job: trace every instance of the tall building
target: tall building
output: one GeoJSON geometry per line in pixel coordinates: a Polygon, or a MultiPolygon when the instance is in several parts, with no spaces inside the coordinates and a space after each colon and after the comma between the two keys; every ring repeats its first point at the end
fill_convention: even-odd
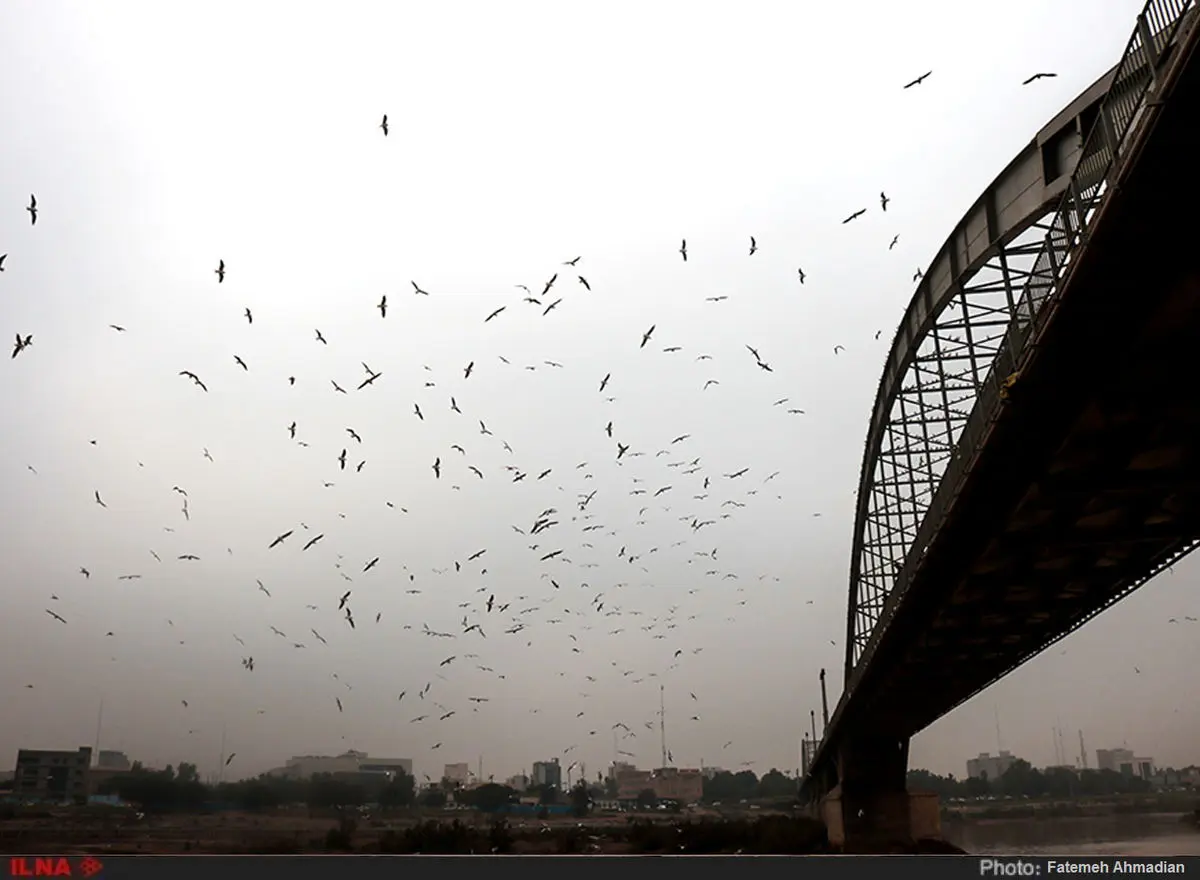
{"type": "Polygon", "coordinates": [[[1097,769],[1102,770],[1107,770],[1148,780],[1155,775],[1155,764],[1153,758],[1145,757],[1137,757],[1133,751],[1125,748],[1115,749],[1098,749],[1096,753],[1097,757],[1097,769]]]}
{"type": "Polygon", "coordinates": [[[562,783],[562,770],[558,758],[554,758],[549,761],[541,762],[534,762],[532,769],[533,786],[550,786],[561,789],[562,783]]]}
{"type": "Polygon", "coordinates": [[[17,797],[58,802],[86,803],[89,792],[89,780],[92,752],[91,747],[82,747],[75,751],[40,750],[22,749],[18,751],[14,775],[13,791],[17,797]]]}
{"type": "Polygon", "coordinates": [[[995,781],[1001,778],[1017,759],[1009,751],[1001,750],[998,755],[993,756],[989,753],[981,753],[975,758],[967,760],[967,774],[969,778],[983,778],[989,781],[995,781]]]}

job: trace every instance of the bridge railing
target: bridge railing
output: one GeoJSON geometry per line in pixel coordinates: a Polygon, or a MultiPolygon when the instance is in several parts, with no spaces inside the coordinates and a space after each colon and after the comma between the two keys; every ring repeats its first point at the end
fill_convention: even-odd
{"type": "Polygon", "coordinates": [[[1140,15],[1094,125],[1060,203],[1046,229],[1044,240],[1013,310],[1004,339],[979,390],[937,488],[895,578],[873,630],[845,684],[845,695],[850,693],[869,664],[879,642],[901,602],[929,544],[942,525],[994,423],[1007,390],[1006,384],[1054,311],[1063,282],[1077,250],[1087,242],[1089,229],[1107,194],[1115,166],[1123,159],[1150,104],[1146,98],[1156,89],[1162,57],[1187,19],[1195,16],[1197,0],[1148,0],[1140,15]]]}

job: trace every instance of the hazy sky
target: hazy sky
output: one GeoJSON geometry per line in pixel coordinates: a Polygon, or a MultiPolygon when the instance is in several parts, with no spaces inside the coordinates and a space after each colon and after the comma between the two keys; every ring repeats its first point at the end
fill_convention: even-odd
{"type": "MultiPolygon", "coordinates": [[[[294,755],[355,749],[414,760],[420,774],[463,760],[501,777],[555,755],[600,771],[620,749],[645,767],[659,763],[659,684],[666,688],[668,744],[676,764],[794,768],[823,665],[839,691],[854,499],[867,418],[890,338],[922,268],[982,189],[1045,122],[1119,58],[1141,0],[987,3],[832,4],[536,3],[63,3],[14,0],[0,7],[0,301],[0,335],[33,334],[33,345],[0,368],[4,588],[0,636],[1,764],[19,748],[91,745],[103,697],[102,745],[158,765],[185,759],[215,770],[225,728],[232,775],[258,773],[294,755]],[[1024,77],[1049,68],[1061,76],[1022,88],[1024,77]],[[530,527],[550,507],[555,525],[533,536],[530,527]],[[356,628],[336,608],[346,589],[356,628]],[[382,376],[360,392],[365,363],[382,376]],[[613,743],[617,722],[638,734],[613,743]],[[900,86],[932,68],[921,88],[900,86]]],[[[1196,761],[1200,706],[1193,697],[1199,628],[1166,622],[1200,614],[1195,565],[1182,565],[918,738],[912,764],[962,774],[966,757],[1002,744],[1040,764],[1054,760],[1051,726],[1085,731],[1090,749],[1123,742],[1168,764],[1196,761]]]]}

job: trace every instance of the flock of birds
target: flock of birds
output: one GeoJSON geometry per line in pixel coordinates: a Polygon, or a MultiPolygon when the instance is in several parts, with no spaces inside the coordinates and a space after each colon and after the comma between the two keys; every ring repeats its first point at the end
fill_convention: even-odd
{"type": "MultiPolygon", "coordinates": [[[[561,744],[568,771],[576,767],[580,748],[609,757],[657,759],[659,717],[595,718],[586,701],[596,690],[645,685],[652,691],[640,704],[656,708],[673,672],[705,649],[688,639],[689,624],[718,607],[728,612],[726,623],[749,601],[755,583],[780,581],[766,572],[743,578],[721,562],[721,524],[748,506],[769,503],[778,471],[762,472],[752,463],[713,468],[690,433],[682,431],[645,448],[626,436],[611,385],[623,382],[619,367],[593,379],[596,404],[608,412],[597,421],[597,444],[570,470],[537,462],[538,450],[516,448],[495,433],[481,403],[471,403],[472,377],[489,366],[467,356],[458,376],[442,376],[427,366],[407,417],[418,427],[430,419],[455,419],[460,438],[430,458],[422,493],[441,492],[449,505],[467,481],[521,493],[524,518],[507,526],[511,545],[470,547],[432,567],[408,566],[387,548],[364,559],[349,559],[338,544],[347,531],[330,514],[327,495],[267,534],[243,537],[271,554],[314,555],[331,581],[323,601],[307,602],[262,630],[227,633],[245,675],[271,676],[273,669],[295,663],[295,651],[330,651],[368,626],[383,626],[396,598],[411,597],[414,615],[395,623],[393,629],[446,647],[427,670],[404,665],[394,673],[401,681],[389,697],[413,732],[408,749],[438,752],[449,724],[487,725],[487,704],[523,699],[530,714],[542,712],[536,695],[503,668],[514,646],[538,652],[557,677],[577,680],[576,741],[561,744]],[[670,555],[693,566],[683,570],[688,584],[663,612],[640,609],[640,592],[654,587],[648,561],[670,555]],[[625,632],[649,643],[661,659],[655,668],[638,668],[604,646],[625,632]],[[489,553],[523,554],[522,588],[512,589],[489,579],[489,553]],[[637,518],[621,522],[604,505],[607,496],[636,498],[637,518]],[[612,572],[615,562],[628,574],[608,584],[589,580],[612,572]],[[686,598],[704,590],[722,600],[687,605],[686,598]],[[673,524],[674,539],[662,542],[663,524],[673,524]],[[293,625],[298,614],[305,617],[302,636],[293,625]]],[[[309,435],[301,412],[278,428],[280,440],[311,450],[316,488],[329,490],[363,472],[371,458],[388,453],[390,443],[348,423],[337,437],[309,435]]],[[[562,262],[538,288],[518,283],[514,301],[490,308],[476,320],[487,326],[520,309],[535,309],[543,317],[571,305],[572,297],[595,295],[581,255],[562,262]]],[[[156,565],[194,565],[203,559],[180,541],[192,520],[189,489],[163,477],[163,490],[178,498],[178,520],[162,526],[178,552],[148,551],[156,565]]],[[[325,379],[334,395],[377,394],[390,383],[413,385],[362,362],[360,379],[325,379]]],[[[333,668],[335,651],[326,665],[327,686],[313,685],[312,700],[327,701],[330,712],[346,713],[356,684],[333,668]]],[[[178,376],[198,393],[220,395],[233,379],[216,363],[179,365],[178,376]]],[[[154,580],[138,565],[108,572],[85,560],[75,560],[78,577],[88,582],[154,580]]],[[[288,603],[287,586],[272,584],[269,570],[245,571],[245,589],[267,603],[288,603]]],[[[678,724],[701,724],[704,700],[690,685],[668,691],[690,707],[678,724]]],[[[46,617],[55,626],[90,626],[54,593],[46,617]]],[[[364,320],[387,321],[397,301],[395,293],[361,305],[364,320]]],[[[628,360],[656,344],[656,323],[630,337],[628,360]]],[[[17,331],[11,358],[37,357],[32,331],[17,331]]],[[[745,343],[746,370],[774,373],[773,366],[756,347],[745,343]]],[[[395,517],[418,516],[418,507],[382,496],[374,501],[395,517]]],[[[801,417],[805,410],[781,392],[770,404],[781,412],[801,417]]],[[[220,290],[235,276],[222,258],[212,270],[220,290]]],[[[248,358],[231,352],[226,370],[251,372],[248,358]]],[[[338,342],[314,326],[309,344],[326,348],[338,342]]],[[[87,491],[96,507],[115,514],[99,487],[87,491]]],[[[290,387],[310,381],[284,369],[275,380],[290,387]]],[[[180,693],[177,712],[194,711],[195,698],[180,693]]],[[[735,743],[715,732],[710,735],[723,754],[735,743]]],[[[34,226],[40,213],[33,194],[26,209],[34,226]]],[[[523,369],[567,369],[561,362],[547,361],[523,369]]],[[[437,296],[411,280],[411,297],[437,296]]],[[[682,238],[678,252],[683,263],[689,259],[688,241],[682,238]]],[[[868,212],[863,206],[841,221],[850,224],[868,212]]],[[[240,316],[252,328],[256,314],[246,306],[240,316]]],[[[932,70],[904,85],[905,90],[926,82],[932,70]]],[[[748,256],[759,253],[758,240],[749,236],[748,256]]],[[[886,213],[891,199],[880,191],[879,209],[886,213]]],[[[728,759],[726,766],[752,766],[754,761],[728,759]]],[[[497,369],[521,369],[505,356],[497,369]]],[[[220,466],[206,447],[201,453],[210,466],[220,466]]],[[[106,629],[105,639],[135,635],[106,629]]],[[[388,137],[390,124],[385,114],[378,128],[388,137]]],[[[112,333],[128,333],[124,324],[109,324],[112,333]]],[[[663,354],[679,353],[681,345],[662,346],[663,354]]],[[[359,482],[358,491],[371,495],[370,482],[359,482]]],[[[1056,74],[1039,72],[1024,84],[1056,74]]],[[[703,389],[721,384],[710,376],[703,389]]],[[[699,352],[698,364],[714,359],[699,352]]]]}

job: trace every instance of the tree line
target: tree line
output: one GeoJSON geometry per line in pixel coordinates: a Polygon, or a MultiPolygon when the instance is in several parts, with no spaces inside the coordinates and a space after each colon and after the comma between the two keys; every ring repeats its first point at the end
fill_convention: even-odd
{"type": "Polygon", "coordinates": [[[1000,777],[991,780],[987,776],[956,779],[952,774],[944,777],[922,769],[913,770],[908,773],[908,786],[910,790],[932,791],[943,798],[978,798],[991,796],[1012,797],[1052,797],[1065,798],[1142,793],[1151,790],[1150,782],[1139,777],[1125,775],[1111,770],[1081,769],[1055,767],[1039,770],[1023,759],[1016,759],[1000,777]]]}
{"type": "MultiPolygon", "coordinates": [[[[419,790],[412,776],[402,772],[373,778],[349,779],[321,773],[305,779],[266,775],[237,781],[206,784],[200,778],[195,764],[185,762],[154,771],[135,761],[130,770],[108,778],[97,786],[97,794],[118,795],[122,800],[139,805],[146,812],[184,812],[229,807],[255,812],[300,804],[319,809],[375,805],[382,808],[414,807],[441,808],[450,801],[490,813],[533,796],[542,806],[568,805],[578,814],[585,814],[599,801],[617,799],[617,780],[599,778],[593,783],[581,780],[566,792],[555,786],[532,786],[524,792],[492,781],[467,790],[447,779],[419,790]]],[[[703,780],[703,799],[707,802],[791,798],[797,793],[797,782],[774,768],[760,778],[752,771],[719,772],[703,780]]],[[[640,793],[637,800],[645,808],[657,806],[658,801],[651,791],[640,793]]]]}

